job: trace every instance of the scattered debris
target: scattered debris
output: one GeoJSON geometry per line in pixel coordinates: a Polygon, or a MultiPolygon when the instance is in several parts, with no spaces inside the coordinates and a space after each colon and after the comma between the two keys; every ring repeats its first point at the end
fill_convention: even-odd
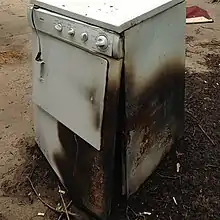
{"type": "Polygon", "coordinates": [[[67,207],[64,200],[63,196],[65,193],[65,191],[61,190],[60,186],[58,186],[58,190],[61,198],[64,209],[66,214],[67,220],[71,220],[70,219],[68,212],[67,207]]]}
{"type": "Polygon", "coordinates": [[[148,215],[149,216],[153,214],[150,212],[145,212],[147,211],[143,212],[140,212],[139,215],[140,216],[148,215]]]}
{"type": "MultiPolygon", "coordinates": [[[[40,195],[36,190],[34,187],[32,182],[30,178],[28,176],[27,178],[30,184],[32,189],[39,200],[47,207],[53,211],[58,213],[62,213],[66,214],[67,213],[63,210],[59,210],[53,207],[47,203],[42,199],[40,195]]],[[[76,218],[79,217],[78,215],[74,213],[68,212],[68,215],[76,218]]]]}
{"type": "Polygon", "coordinates": [[[169,176],[163,175],[159,173],[156,173],[162,178],[173,179],[177,179],[179,177],[177,176],[169,176]]]}
{"type": "MultiPolygon", "coordinates": [[[[61,213],[58,219],[59,220],[61,220],[63,218],[64,214],[65,213],[61,213]]],[[[72,205],[72,201],[71,200],[67,206],[66,205],[67,209],[72,205]]]]}
{"type": "Polygon", "coordinates": [[[212,101],[213,100],[209,97],[204,97],[204,100],[208,101],[212,101]]]}
{"type": "Polygon", "coordinates": [[[59,202],[56,207],[56,210],[62,210],[62,206],[59,202]]]}
{"type": "Polygon", "coordinates": [[[180,163],[178,163],[176,164],[177,168],[177,173],[181,172],[180,171],[180,163]]]}
{"type": "Polygon", "coordinates": [[[177,157],[180,157],[184,155],[185,154],[177,151],[176,152],[177,157]]]}
{"type": "Polygon", "coordinates": [[[45,213],[43,213],[39,212],[37,215],[37,216],[41,216],[44,217],[45,215],[45,213]]]}
{"type": "Polygon", "coordinates": [[[176,205],[178,205],[176,200],[174,196],[173,199],[173,200],[176,205]]]}
{"type": "Polygon", "coordinates": [[[192,119],[196,122],[198,126],[203,133],[212,144],[214,147],[215,145],[215,143],[203,128],[199,123],[195,116],[191,113],[193,112],[191,112],[186,109],[185,112],[190,115],[192,119]]]}
{"type": "Polygon", "coordinates": [[[209,15],[207,11],[197,6],[190,6],[192,7],[187,7],[186,12],[186,24],[190,24],[203,23],[208,23],[213,22],[213,20],[209,15]]]}
{"type": "Polygon", "coordinates": [[[59,190],[58,191],[59,193],[64,195],[65,193],[65,191],[61,190],[59,186],[59,190]]]}
{"type": "Polygon", "coordinates": [[[132,210],[131,211],[135,217],[135,220],[146,219],[146,216],[150,216],[153,214],[150,212],[145,211],[143,212],[139,212],[138,214],[129,206],[128,205],[126,211],[127,219],[129,220],[130,218],[128,214],[128,210],[132,210]]]}

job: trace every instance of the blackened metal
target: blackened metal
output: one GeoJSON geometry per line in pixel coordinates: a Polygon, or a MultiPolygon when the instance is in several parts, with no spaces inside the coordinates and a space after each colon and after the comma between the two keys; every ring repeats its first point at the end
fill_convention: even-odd
{"type": "Polygon", "coordinates": [[[129,142],[127,145],[127,152],[132,160],[128,162],[128,172],[131,176],[135,173],[137,168],[144,159],[151,149],[152,147],[161,146],[169,148],[175,138],[180,137],[183,131],[184,113],[184,76],[185,70],[184,66],[178,63],[173,62],[161,67],[158,71],[153,74],[151,79],[147,81],[145,86],[138,95],[133,95],[138,93],[134,90],[135,87],[133,78],[135,74],[132,69],[126,70],[126,92],[126,113],[127,115],[126,132],[129,136],[129,142]]]}
{"type": "Polygon", "coordinates": [[[59,138],[63,148],[63,152],[58,154],[54,154],[54,159],[60,172],[65,184],[71,195],[73,200],[79,205],[84,207],[92,213],[101,218],[104,219],[110,214],[113,190],[113,176],[115,156],[115,140],[117,125],[117,112],[119,87],[108,82],[105,99],[104,113],[102,127],[102,138],[101,149],[99,152],[78,136],[77,138],[79,147],[78,152],[77,168],[74,174],[74,159],[76,155],[76,143],[74,139],[75,134],[59,122],[58,123],[58,130],[59,138]]]}
{"type": "Polygon", "coordinates": [[[124,210],[126,210],[127,205],[126,182],[126,150],[125,152],[126,146],[126,141],[127,139],[125,135],[126,114],[125,113],[125,96],[126,98],[125,89],[125,79],[124,68],[123,66],[122,71],[120,87],[118,111],[118,118],[117,123],[118,121],[116,140],[115,158],[114,165],[114,190],[112,202],[112,206],[110,218],[111,220],[120,219],[126,219],[126,214],[124,210]]]}
{"type": "MultiPolygon", "coordinates": [[[[133,74],[132,70],[122,75],[122,79],[120,95],[120,104],[118,109],[119,87],[108,82],[105,99],[104,113],[102,127],[102,138],[101,149],[99,152],[78,136],[77,138],[79,147],[78,154],[77,168],[73,176],[75,163],[74,159],[76,155],[76,142],[74,138],[75,134],[63,125],[58,122],[58,128],[59,138],[63,148],[63,153],[53,155],[57,165],[65,184],[76,203],[81,205],[100,218],[105,219],[110,213],[114,193],[120,193],[120,189],[118,186],[122,184],[125,177],[125,168],[126,159],[124,154],[126,145],[130,149],[131,154],[136,147],[140,149],[139,153],[134,155],[134,166],[129,168],[135,171],[135,167],[139,165],[144,157],[148,154],[150,148],[155,144],[163,144],[170,145],[170,139],[174,136],[180,136],[182,129],[182,122],[184,115],[184,66],[173,63],[174,64],[162,67],[161,70],[155,73],[151,81],[147,82],[145,88],[135,97],[133,74]],[[116,130],[118,130],[117,135],[116,149],[115,147],[115,140],[116,130]],[[141,143],[135,142],[140,137],[142,138],[141,143]],[[113,182],[119,184],[114,185],[113,182]]],[[[88,97],[93,97],[95,92],[88,92],[88,97]]],[[[94,100],[90,98],[91,104],[94,104],[94,100]]]]}
{"type": "Polygon", "coordinates": [[[94,126],[97,130],[100,129],[101,124],[100,109],[100,104],[101,103],[97,102],[96,97],[96,92],[97,92],[96,88],[90,88],[92,89],[88,89],[87,96],[88,101],[90,102],[92,107],[94,116],[93,119],[94,122],[94,126]]]}
{"type": "MultiPolygon", "coordinates": [[[[180,66],[174,63],[174,64],[166,66],[161,68],[161,70],[154,74],[154,78],[147,82],[145,87],[137,97],[132,94],[136,93],[132,90],[135,88],[134,84],[134,80],[132,79],[133,73],[126,74],[126,101],[127,119],[128,119],[127,123],[129,130],[133,130],[138,127],[142,126],[146,131],[146,135],[149,131],[149,126],[155,130],[159,129],[161,125],[165,124],[174,117],[181,120],[184,115],[184,72],[185,70],[183,66],[180,66]],[[161,118],[162,120],[158,120],[161,118]]],[[[182,126],[180,130],[182,132],[182,126]]]]}
{"type": "Polygon", "coordinates": [[[121,184],[120,189],[118,189],[118,193],[125,195],[127,190],[126,189],[126,147],[128,138],[126,134],[125,127],[126,129],[126,115],[125,102],[126,98],[125,87],[125,76],[124,67],[123,65],[122,69],[120,87],[118,111],[118,118],[117,122],[118,124],[117,128],[116,143],[116,157],[115,164],[116,176],[115,180],[121,184]]]}

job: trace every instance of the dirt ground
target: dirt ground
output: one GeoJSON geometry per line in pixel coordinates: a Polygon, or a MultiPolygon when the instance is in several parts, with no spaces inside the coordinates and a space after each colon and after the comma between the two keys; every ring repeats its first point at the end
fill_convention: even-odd
{"type": "MultiPolygon", "coordinates": [[[[145,219],[175,220],[184,219],[197,220],[220,219],[220,107],[220,3],[213,4],[204,0],[188,0],[187,5],[197,5],[207,10],[215,22],[211,24],[188,25],[186,40],[187,45],[186,54],[186,98],[185,137],[177,147],[177,152],[171,153],[167,156],[156,171],[141,188],[130,200],[127,219],[137,219],[138,212],[148,212],[153,213],[145,219]],[[180,163],[180,173],[176,172],[176,163],[180,163]]],[[[34,195],[26,176],[31,176],[36,189],[46,201],[55,207],[60,201],[57,187],[59,182],[35,144],[33,130],[31,94],[31,75],[30,32],[26,18],[26,12],[27,0],[0,0],[0,134],[0,220],[21,220],[42,219],[51,220],[58,219],[59,215],[46,208],[34,195]],[[40,212],[45,213],[43,218],[36,215],[40,212]]],[[[125,219],[119,217],[116,219],[125,219]]]]}

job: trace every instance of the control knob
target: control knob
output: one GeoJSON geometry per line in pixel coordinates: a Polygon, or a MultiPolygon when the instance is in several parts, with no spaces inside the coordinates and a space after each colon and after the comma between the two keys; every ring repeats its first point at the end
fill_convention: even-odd
{"type": "Polygon", "coordinates": [[[68,35],[73,36],[75,35],[75,30],[72,28],[71,27],[68,31],[68,35]]]}
{"type": "Polygon", "coordinates": [[[81,34],[81,39],[84,43],[85,42],[88,40],[88,34],[85,32],[81,34]]]}
{"type": "Polygon", "coordinates": [[[60,32],[62,32],[63,28],[62,24],[56,24],[55,27],[56,30],[60,32]]]}
{"type": "Polygon", "coordinates": [[[102,35],[101,35],[99,36],[98,36],[96,41],[96,45],[99,49],[103,49],[102,50],[107,48],[108,46],[108,41],[107,37],[106,37],[102,35]]]}

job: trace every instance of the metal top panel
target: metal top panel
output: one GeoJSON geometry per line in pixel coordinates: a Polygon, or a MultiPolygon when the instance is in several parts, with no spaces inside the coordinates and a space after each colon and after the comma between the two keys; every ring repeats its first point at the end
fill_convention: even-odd
{"type": "Polygon", "coordinates": [[[63,15],[98,26],[120,33],[145,20],[179,3],[185,0],[155,0],[151,1],[137,0],[133,1],[125,0],[61,0],[30,0],[30,3],[63,15]]]}

